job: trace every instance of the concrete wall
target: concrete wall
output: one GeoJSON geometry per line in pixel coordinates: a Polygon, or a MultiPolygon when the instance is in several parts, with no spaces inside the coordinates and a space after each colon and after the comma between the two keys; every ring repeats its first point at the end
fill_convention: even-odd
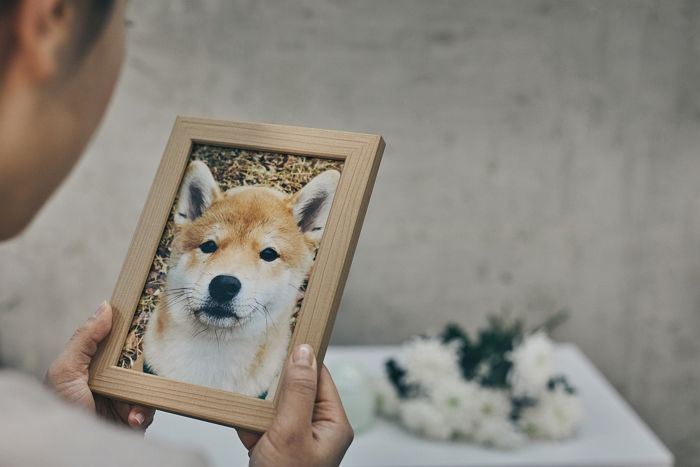
{"type": "Polygon", "coordinates": [[[534,323],[563,306],[571,311],[571,319],[555,336],[579,345],[677,455],[680,465],[700,465],[700,339],[700,55],[700,3],[696,1],[574,1],[568,2],[367,0],[336,2],[134,0],[130,7],[129,55],[116,97],[105,124],[76,171],[21,238],[0,247],[0,350],[10,362],[40,373],[73,330],[111,291],[176,113],[383,133],[388,145],[335,329],[334,343],[397,343],[414,333],[454,320],[472,328],[482,324],[487,313],[506,308],[534,323]]]}

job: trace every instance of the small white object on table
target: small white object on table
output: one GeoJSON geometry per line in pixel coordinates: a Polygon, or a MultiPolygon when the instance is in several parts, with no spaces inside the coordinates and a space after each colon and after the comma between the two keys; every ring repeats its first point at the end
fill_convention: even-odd
{"type": "MultiPolygon", "coordinates": [[[[557,372],[565,374],[581,398],[584,419],[578,435],[573,439],[561,442],[533,442],[513,451],[495,451],[464,442],[440,442],[419,438],[407,432],[397,425],[379,418],[368,429],[356,434],[354,442],[348,451],[342,465],[346,467],[504,467],[508,466],[549,467],[673,467],[673,456],[575,345],[563,344],[556,347],[554,358],[557,372]]],[[[212,466],[247,465],[248,456],[232,429],[166,413],[158,412],[146,438],[171,442],[201,450],[209,457],[212,466]]],[[[399,353],[399,348],[390,346],[359,346],[355,347],[329,347],[326,357],[326,364],[333,374],[333,367],[351,365],[362,369],[370,375],[380,375],[386,359],[399,353]]]]}

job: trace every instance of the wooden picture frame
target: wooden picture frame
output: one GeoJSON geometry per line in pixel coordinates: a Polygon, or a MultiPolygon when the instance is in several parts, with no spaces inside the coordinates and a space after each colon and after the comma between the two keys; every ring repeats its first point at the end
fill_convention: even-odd
{"type": "Polygon", "coordinates": [[[383,138],[374,135],[256,123],[230,122],[178,116],[151,188],[111,299],[113,311],[113,326],[110,335],[100,346],[90,368],[89,385],[93,392],[109,397],[219,424],[257,431],[266,431],[274,417],[279,391],[273,399],[266,400],[218,389],[201,386],[119,367],[117,363],[161,238],[167,223],[189,160],[193,145],[200,144],[342,161],[342,170],[315,259],[289,348],[301,343],[310,343],[315,350],[320,365],[323,359],[384,147],[383,138]]]}

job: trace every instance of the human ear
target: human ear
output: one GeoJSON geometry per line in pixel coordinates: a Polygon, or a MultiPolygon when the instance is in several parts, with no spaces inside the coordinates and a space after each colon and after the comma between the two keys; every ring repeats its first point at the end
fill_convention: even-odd
{"type": "Polygon", "coordinates": [[[59,77],[66,61],[70,59],[68,51],[76,16],[75,5],[67,0],[24,0],[19,2],[15,20],[15,45],[11,60],[20,66],[26,78],[35,83],[47,83],[59,77]]]}

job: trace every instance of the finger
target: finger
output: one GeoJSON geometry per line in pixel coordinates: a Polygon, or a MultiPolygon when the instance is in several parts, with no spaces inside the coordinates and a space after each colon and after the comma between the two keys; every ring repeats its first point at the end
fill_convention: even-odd
{"type": "Polygon", "coordinates": [[[112,324],[112,310],[110,305],[105,301],[100,306],[93,317],[89,318],[73,335],[67,345],[63,353],[72,362],[77,366],[82,367],[87,367],[97,350],[98,344],[109,334],[112,324]]]}
{"type": "Polygon", "coordinates": [[[296,347],[288,360],[285,370],[284,378],[281,385],[281,391],[277,409],[277,415],[274,423],[285,433],[302,432],[309,429],[311,425],[314,405],[316,397],[317,381],[318,377],[315,357],[312,347],[306,343],[296,347]]]}
{"type": "Polygon", "coordinates": [[[136,405],[132,405],[126,402],[108,399],[105,402],[116,421],[127,425],[131,428],[138,430],[144,430],[149,426],[152,421],[155,411],[154,409],[149,408],[136,405]]]}
{"type": "Polygon", "coordinates": [[[153,420],[155,412],[155,409],[139,406],[130,406],[130,408],[127,419],[127,422],[130,427],[135,429],[144,430],[144,431],[149,427],[153,420]]]}
{"type": "Polygon", "coordinates": [[[115,422],[117,422],[131,426],[130,415],[131,409],[131,405],[128,403],[116,400],[105,398],[104,403],[106,408],[112,416],[115,422]]]}
{"type": "Polygon", "coordinates": [[[247,450],[251,450],[257,443],[261,437],[261,434],[246,430],[242,429],[237,429],[236,431],[238,436],[240,440],[247,450]]]}

